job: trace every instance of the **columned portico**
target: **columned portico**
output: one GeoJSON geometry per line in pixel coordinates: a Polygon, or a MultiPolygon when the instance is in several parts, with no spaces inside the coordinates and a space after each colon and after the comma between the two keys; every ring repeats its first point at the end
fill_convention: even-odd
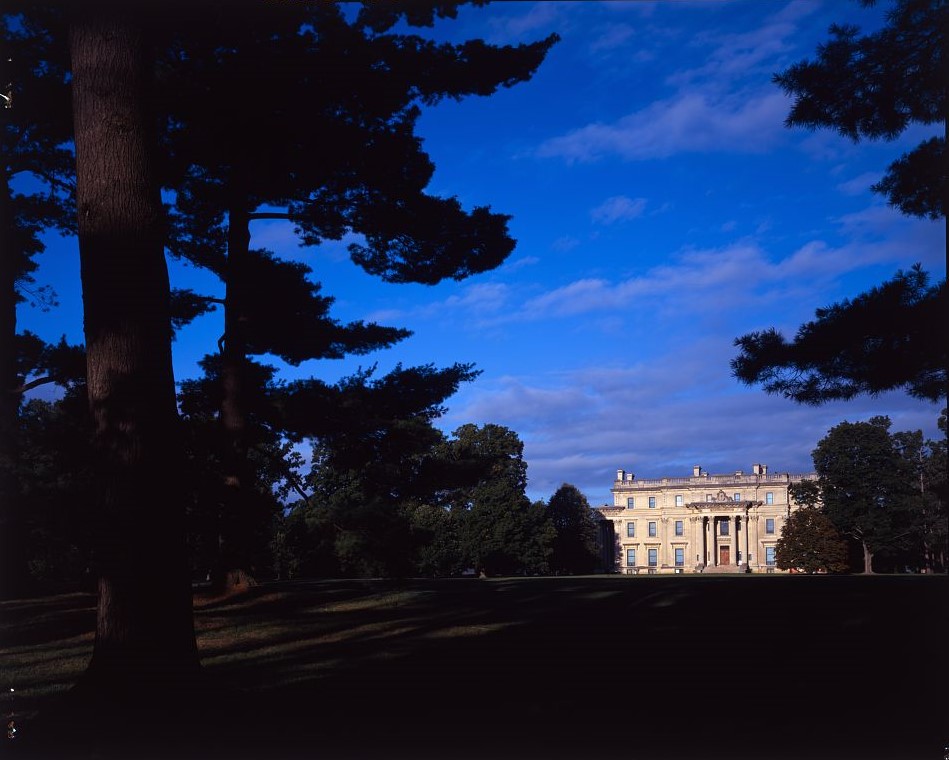
{"type": "Polygon", "coordinates": [[[774,544],[788,515],[797,507],[790,496],[789,488],[793,483],[814,478],[814,475],[769,474],[766,465],[754,465],[750,474],[738,471],[733,474],[713,475],[696,466],[691,477],[677,477],[643,480],[624,470],[619,470],[612,489],[614,504],[600,508],[602,518],[612,521],[616,552],[616,569],[630,575],[659,573],[698,572],[726,573],[763,571],[767,548],[774,544]]]}

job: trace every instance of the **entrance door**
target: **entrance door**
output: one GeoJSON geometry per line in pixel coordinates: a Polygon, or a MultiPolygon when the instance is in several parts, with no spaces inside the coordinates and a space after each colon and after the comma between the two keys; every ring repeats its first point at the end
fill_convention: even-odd
{"type": "Polygon", "coordinates": [[[720,547],[720,560],[719,564],[724,565],[730,564],[730,547],[726,545],[720,547]]]}

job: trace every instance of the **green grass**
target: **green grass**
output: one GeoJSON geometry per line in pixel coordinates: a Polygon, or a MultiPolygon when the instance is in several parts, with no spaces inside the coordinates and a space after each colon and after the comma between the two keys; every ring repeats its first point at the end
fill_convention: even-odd
{"type": "MultiPolygon", "coordinates": [[[[219,689],[207,705],[208,739],[195,756],[229,758],[491,758],[717,758],[939,758],[949,735],[946,578],[913,576],[612,577],[410,581],[322,581],[264,585],[236,598],[196,601],[195,624],[203,666],[219,689]]],[[[23,735],[40,726],[35,714],[72,684],[91,655],[94,599],[75,594],[0,605],[0,688],[15,687],[23,735]]]]}

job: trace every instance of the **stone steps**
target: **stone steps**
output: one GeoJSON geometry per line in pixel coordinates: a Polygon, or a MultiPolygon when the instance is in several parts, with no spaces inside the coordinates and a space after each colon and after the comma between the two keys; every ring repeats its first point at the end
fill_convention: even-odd
{"type": "Polygon", "coordinates": [[[702,573],[706,574],[739,574],[745,572],[745,565],[730,564],[725,565],[712,565],[706,566],[702,573]]]}

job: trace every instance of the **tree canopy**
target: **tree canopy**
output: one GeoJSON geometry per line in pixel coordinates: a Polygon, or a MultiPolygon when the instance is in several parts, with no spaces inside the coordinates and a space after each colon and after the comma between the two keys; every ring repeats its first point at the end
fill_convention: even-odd
{"type": "Polygon", "coordinates": [[[597,567],[598,555],[596,545],[598,528],[590,506],[585,496],[573,485],[563,484],[552,496],[546,506],[547,515],[556,532],[549,563],[552,572],[567,574],[580,574],[593,572],[597,567]]]}
{"type": "Polygon", "coordinates": [[[850,537],[861,545],[864,556],[864,572],[873,572],[873,555],[885,549],[898,548],[912,539],[920,514],[914,497],[911,472],[896,446],[889,429],[891,425],[890,418],[879,416],[864,422],[843,422],[832,428],[818,444],[813,453],[814,468],[817,473],[823,511],[842,534],[850,537]]]}
{"type": "MultiPolygon", "coordinates": [[[[321,294],[308,265],[280,260],[270,252],[251,248],[253,221],[287,219],[303,245],[317,252],[320,243],[349,236],[352,262],[388,282],[435,284],[447,278],[458,280],[497,267],[514,248],[505,217],[483,206],[466,211],[455,198],[440,198],[425,191],[435,169],[414,130],[422,107],[444,99],[489,94],[530,78],[556,38],[518,46],[496,46],[475,39],[459,44],[433,42],[412,31],[457,14],[458,3],[425,5],[392,3],[384,12],[365,2],[355,14],[335,3],[245,3],[238,13],[221,18],[215,6],[200,4],[189,12],[192,24],[170,28],[157,68],[163,146],[168,156],[163,183],[172,193],[170,252],[217,274],[224,284],[224,332],[220,341],[221,424],[229,441],[223,460],[229,511],[244,511],[245,486],[252,482],[246,443],[249,410],[255,390],[246,380],[250,355],[273,354],[292,364],[384,349],[409,336],[406,330],[359,322],[341,324],[329,315],[332,298],[321,294]]],[[[310,422],[315,412],[301,409],[302,400],[319,398],[294,388],[293,402],[310,422]]],[[[286,416],[288,436],[299,435],[292,417],[286,416]]],[[[241,562],[240,551],[230,551],[229,563],[241,562]]],[[[238,550],[239,539],[221,544],[238,550]]]]}
{"type": "Polygon", "coordinates": [[[937,401],[945,396],[949,363],[949,294],[945,281],[931,286],[928,275],[917,266],[908,272],[898,272],[894,278],[856,297],[816,311],[815,319],[801,326],[791,343],[774,328],[749,334],[735,340],[742,352],[730,362],[735,377],[748,384],[760,384],[769,393],[782,395],[799,403],[817,405],[836,399],[849,399],[861,394],[876,394],[901,387],[917,398],[937,401]]]}
{"type": "Polygon", "coordinates": [[[775,549],[775,560],[778,567],[785,570],[800,570],[806,573],[833,573],[846,572],[849,568],[847,544],[829,517],[821,511],[819,485],[813,480],[804,480],[789,487],[793,499],[801,506],[791,513],[783,528],[775,549]]]}

